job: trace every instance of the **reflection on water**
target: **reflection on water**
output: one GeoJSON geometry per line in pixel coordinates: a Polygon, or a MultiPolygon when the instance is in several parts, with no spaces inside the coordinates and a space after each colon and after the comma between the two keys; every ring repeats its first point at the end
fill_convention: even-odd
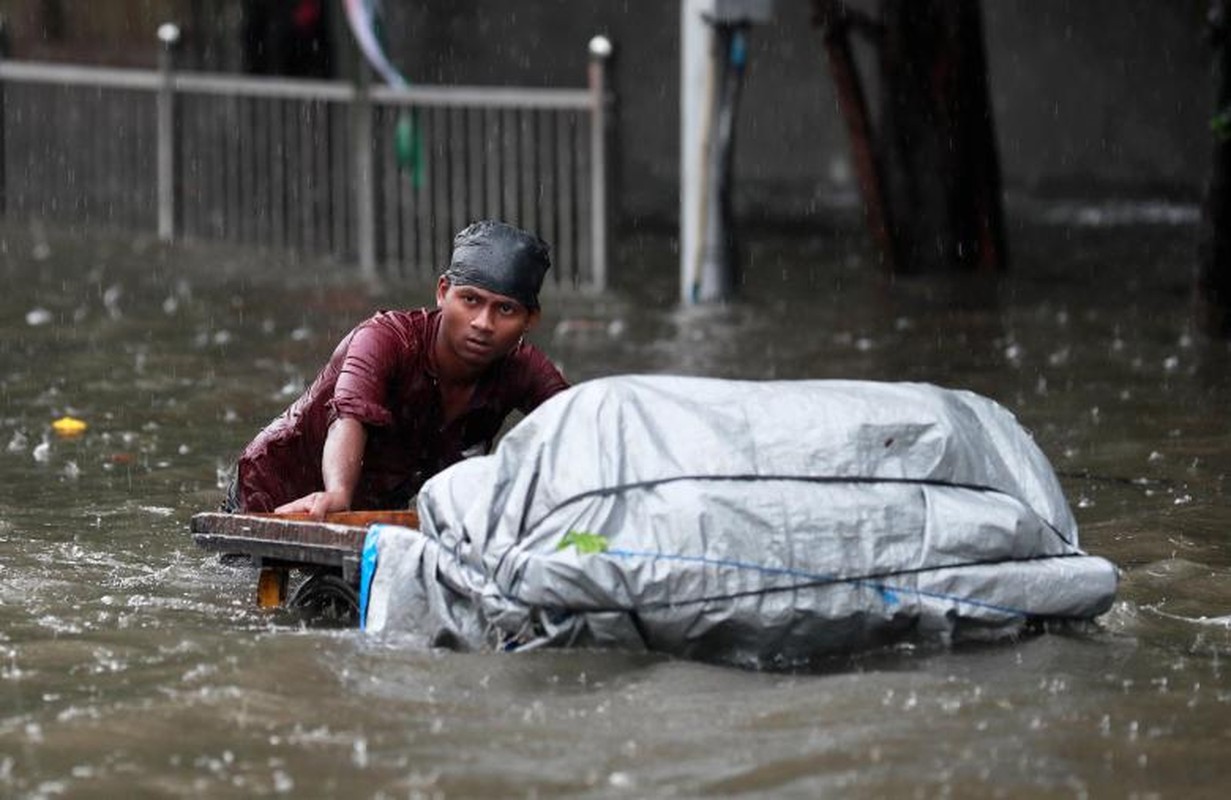
{"type": "Polygon", "coordinates": [[[1015,232],[1014,273],[1004,280],[880,280],[854,238],[819,237],[752,243],[743,303],[728,308],[679,310],[671,243],[651,235],[624,242],[619,286],[605,298],[553,295],[537,337],[574,381],[620,372],[668,372],[765,379],[836,377],[927,381],[984,392],[1011,407],[1055,462],[1081,525],[1084,545],[1125,569],[1119,602],[1094,631],[1053,633],[997,647],[862,654],[807,675],[752,673],[635,654],[545,652],[508,655],[439,653],[346,631],[309,630],[251,608],[253,576],[196,551],[185,532],[190,514],[217,505],[221,475],[243,442],[297,393],[348,327],[376,307],[417,304],[429,298],[429,286],[366,287],[330,267],[217,249],[161,248],[146,242],[0,230],[0,486],[0,796],[231,795],[463,796],[705,794],[984,795],[1209,796],[1231,776],[1224,757],[1231,734],[1231,539],[1227,481],[1231,468],[1231,352],[1191,333],[1187,319],[1193,221],[1174,209],[1134,215],[1117,206],[1102,213],[1053,207],[1015,232]],[[50,423],[67,414],[89,423],[83,435],[62,439],[50,423]]]}

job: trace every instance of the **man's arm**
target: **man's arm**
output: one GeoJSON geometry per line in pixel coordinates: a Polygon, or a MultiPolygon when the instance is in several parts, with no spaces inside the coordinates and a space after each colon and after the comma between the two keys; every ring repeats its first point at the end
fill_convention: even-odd
{"type": "Polygon", "coordinates": [[[353,418],[342,417],[334,421],[329,428],[323,450],[321,468],[324,490],[310,494],[275,508],[275,513],[308,513],[313,519],[322,520],[327,513],[346,510],[350,508],[361,470],[367,435],[364,424],[353,418]]]}

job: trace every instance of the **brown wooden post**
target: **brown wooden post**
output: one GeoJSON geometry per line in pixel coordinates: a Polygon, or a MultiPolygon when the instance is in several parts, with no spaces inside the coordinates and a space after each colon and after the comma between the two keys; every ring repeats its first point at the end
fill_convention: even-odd
{"type": "Polygon", "coordinates": [[[259,573],[257,591],[257,604],[259,608],[266,609],[276,608],[282,606],[286,600],[289,571],[283,568],[262,567],[259,573]]]}
{"type": "Polygon", "coordinates": [[[1226,0],[1211,0],[1208,21],[1214,56],[1214,109],[1211,123],[1214,139],[1210,176],[1208,181],[1199,238],[1199,260],[1196,286],[1197,322],[1203,331],[1214,337],[1231,338],[1231,45],[1231,21],[1228,17],[1229,8],[1226,0]]]}
{"type": "Polygon", "coordinates": [[[884,196],[882,167],[877,160],[871,123],[862,82],[854,59],[850,38],[852,24],[860,24],[864,30],[878,36],[880,28],[835,0],[813,0],[813,24],[822,28],[828,66],[835,85],[839,105],[850,139],[852,157],[863,200],[866,223],[881,254],[882,265],[888,272],[896,272],[898,261],[890,231],[884,196]]]}
{"type": "Polygon", "coordinates": [[[880,8],[884,33],[880,53],[882,79],[881,158],[884,165],[892,234],[897,242],[902,271],[931,271],[954,268],[1000,270],[1006,263],[998,160],[987,81],[981,14],[978,0],[882,0],[880,8]]]}

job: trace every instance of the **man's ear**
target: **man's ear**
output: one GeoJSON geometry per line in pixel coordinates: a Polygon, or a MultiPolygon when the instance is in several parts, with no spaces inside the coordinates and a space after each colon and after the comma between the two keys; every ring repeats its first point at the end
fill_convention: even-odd
{"type": "Polygon", "coordinates": [[[438,308],[443,306],[444,301],[451,284],[446,277],[440,276],[437,283],[436,298],[436,304],[438,308]]]}
{"type": "Polygon", "coordinates": [[[541,317],[541,309],[536,308],[528,311],[528,315],[524,332],[528,332],[536,326],[541,317]]]}

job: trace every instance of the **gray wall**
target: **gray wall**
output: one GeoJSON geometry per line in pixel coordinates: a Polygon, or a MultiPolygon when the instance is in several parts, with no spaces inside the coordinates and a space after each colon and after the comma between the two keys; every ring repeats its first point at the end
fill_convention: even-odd
{"type": "MultiPolygon", "coordinates": [[[[1143,195],[1190,199],[1198,197],[1208,160],[1209,82],[1203,28],[1205,0],[984,0],[993,100],[1007,191],[1081,198],[1143,195]]],[[[674,0],[542,0],[532,3],[479,0],[429,0],[407,8],[390,2],[391,55],[412,80],[424,83],[584,84],[587,39],[600,31],[616,42],[615,84],[620,96],[620,206],[630,218],[671,223],[677,214],[678,148],[679,3],[674,0]]],[[[808,0],[778,0],[773,24],[755,30],[737,138],[737,207],[744,220],[803,221],[853,200],[845,130],[839,118],[818,32],[810,26],[808,0]]]]}

